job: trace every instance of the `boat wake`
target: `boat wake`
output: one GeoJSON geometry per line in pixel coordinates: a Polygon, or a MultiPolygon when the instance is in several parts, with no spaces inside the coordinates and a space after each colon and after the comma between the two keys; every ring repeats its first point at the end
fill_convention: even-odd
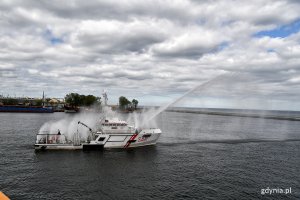
{"type": "Polygon", "coordinates": [[[212,144],[216,143],[215,144],[221,143],[222,144],[233,144],[252,143],[262,143],[289,142],[299,142],[300,140],[300,138],[282,139],[267,139],[262,138],[258,139],[228,139],[210,140],[202,140],[204,139],[196,140],[189,140],[181,141],[175,142],[177,141],[167,142],[159,142],[159,145],[164,146],[174,146],[190,144],[202,144],[200,143],[207,144],[212,143],[212,144]]]}

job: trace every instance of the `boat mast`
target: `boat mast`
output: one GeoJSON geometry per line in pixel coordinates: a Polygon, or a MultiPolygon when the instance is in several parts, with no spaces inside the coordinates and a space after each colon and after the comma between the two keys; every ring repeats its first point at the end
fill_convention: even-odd
{"type": "Polygon", "coordinates": [[[104,105],[106,108],[107,104],[108,99],[106,91],[103,91],[102,95],[104,99],[104,105]]]}
{"type": "Polygon", "coordinates": [[[45,100],[44,91],[43,92],[42,103],[42,107],[46,107],[45,106],[44,103],[45,105],[45,100]]]}

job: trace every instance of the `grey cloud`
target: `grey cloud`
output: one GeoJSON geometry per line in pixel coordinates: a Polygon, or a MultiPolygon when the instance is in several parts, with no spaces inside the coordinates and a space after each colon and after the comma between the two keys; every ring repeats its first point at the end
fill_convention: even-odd
{"type": "Polygon", "coordinates": [[[150,19],[145,19],[140,21],[136,20],[132,21],[126,23],[117,21],[109,21],[105,20],[99,21],[86,21],[79,25],[79,29],[71,35],[71,41],[74,41],[74,47],[81,47],[88,51],[92,48],[92,50],[101,53],[105,54],[112,53],[118,53],[135,52],[142,53],[146,51],[149,46],[163,41],[167,37],[169,33],[160,27],[164,25],[169,25],[169,23],[164,21],[157,21],[150,19]]]}
{"type": "Polygon", "coordinates": [[[152,35],[146,36],[148,35],[133,35],[120,36],[118,32],[116,32],[114,36],[110,35],[103,36],[99,35],[93,35],[91,36],[87,34],[82,35],[78,36],[77,40],[78,40],[80,46],[89,47],[93,47],[93,51],[94,50],[101,53],[106,53],[106,54],[114,52],[115,53],[123,53],[127,51],[132,52],[143,52],[149,45],[160,42],[162,39],[155,35],[151,36],[152,35]]]}
{"type": "Polygon", "coordinates": [[[192,58],[196,59],[202,56],[207,53],[212,52],[217,50],[217,46],[208,48],[200,46],[198,47],[192,47],[181,49],[176,49],[178,50],[173,49],[168,51],[169,50],[155,49],[153,51],[154,55],[158,56],[174,58],[172,57],[181,57],[192,58]]]}
{"type": "MultiPolygon", "coordinates": [[[[147,16],[154,17],[165,17],[173,19],[176,18],[188,18],[190,14],[185,12],[185,8],[190,8],[194,5],[187,1],[178,2],[177,5],[170,1],[169,3],[160,1],[133,1],[129,2],[125,1],[92,1],[87,2],[77,1],[70,1],[62,3],[61,1],[53,2],[49,2],[45,1],[32,5],[39,8],[46,9],[56,15],[64,18],[83,19],[110,19],[127,20],[133,17],[147,16]]],[[[26,6],[32,6],[31,4],[26,6]]]]}

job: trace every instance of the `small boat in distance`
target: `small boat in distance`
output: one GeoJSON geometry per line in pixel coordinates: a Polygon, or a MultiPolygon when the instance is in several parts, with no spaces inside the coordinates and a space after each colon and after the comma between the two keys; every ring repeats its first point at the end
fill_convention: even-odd
{"type": "Polygon", "coordinates": [[[64,110],[65,113],[76,113],[78,111],[72,110],[64,110]]]}
{"type": "Polygon", "coordinates": [[[78,107],[64,106],[64,112],[67,113],[75,113],[79,112],[79,108],[78,107]]]}

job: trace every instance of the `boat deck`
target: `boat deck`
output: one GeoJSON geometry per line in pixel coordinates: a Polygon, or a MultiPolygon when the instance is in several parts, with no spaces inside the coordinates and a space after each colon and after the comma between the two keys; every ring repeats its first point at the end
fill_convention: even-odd
{"type": "Polygon", "coordinates": [[[81,150],[83,149],[83,145],[79,145],[65,144],[35,144],[34,146],[36,150],[47,150],[45,149],[50,150],[81,150]]]}

